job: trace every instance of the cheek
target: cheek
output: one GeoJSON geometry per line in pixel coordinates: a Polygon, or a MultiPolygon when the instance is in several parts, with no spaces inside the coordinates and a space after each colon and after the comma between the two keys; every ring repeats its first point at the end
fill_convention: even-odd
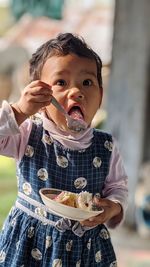
{"type": "Polygon", "coordinates": [[[53,92],[53,96],[56,98],[58,102],[60,102],[61,105],[65,99],[66,95],[65,96],[65,91],[57,88],[58,87],[52,86],[52,88],[51,88],[53,92]]]}
{"type": "Polygon", "coordinates": [[[103,89],[102,88],[98,88],[97,92],[95,94],[95,106],[97,106],[97,108],[100,108],[102,102],[103,94],[103,89]]]}
{"type": "Polygon", "coordinates": [[[93,91],[89,97],[89,101],[90,103],[92,98],[92,103],[90,104],[93,104],[93,109],[97,110],[100,106],[102,101],[102,93],[101,89],[100,89],[93,91]]]}
{"type": "Polygon", "coordinates": [[[93,93],[89,99],[88,110],[88,114],[90,122],[91,122],[91,121],[95,115],[98,109],[100,108],[102,100],[101,92],[100,91],[98,92],[98,91],[94,93],[94,95],[93,93]],[[92,98],[92,102],[91,100],[92,98]]]}
{"type": "Polygon", "coordinates": [[[99,107],[101,105],[103,97],[103,88],[101,86],[100,91],[100,102],[99,107]]]}

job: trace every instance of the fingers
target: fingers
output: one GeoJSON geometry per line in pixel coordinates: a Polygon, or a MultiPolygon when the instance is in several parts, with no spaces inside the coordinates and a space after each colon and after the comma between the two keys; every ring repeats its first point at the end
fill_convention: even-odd
{"type": "Polygon", "coordinates": [[[97,200],[97,204],[95,205],[99,205],[105,210],[102,213],[94,217],[92,217],[87,220],[81,222],[82,225],[84,226],[88,226],[90,227],[105,223],[115,216],[118,216],[116,215],[121,214],[122,210],[121,205],[118,203],[116,203],[108,199],[99,199],[101,200],[97,200]]]}
{"type": "Polygon", "coordinates": [[[81,222],[82,225],[85,226],[92,227],[96,226],[100,224],[107,223],[105,222],[109,219],[110,213],[111,215],[109,204],[109,200],[107,199],[103,199],[99,197],[101,196],[94,196],[93,201],[94,205],[96,205],[98,211],[98,207],[99,208],[103,209],[103,212],[96,216],[92,217],[87,220],[81,222]]]}
{"type": "Polygon", "coordinates": [[[30,92],[32,93],[28,96],[28,98],[29,96],[28,101],[30,101],[34,104],[35,102],[35,104],[39,104],[39,108],[45,107],[46,106],[50,104],[51,103],[52,93],[51,86],[41,81],[35,81],[31,83],[31,87],[30,87],[32,91],[30,92]]]}
{"type": "Polygon", "coordinates": [[[95,196],[94,196],[93,200],[94,204],[98,206],[98,207],[102,206],[100,207],[106,207],[110,206],[110,200],[103,198],[95,196]]]}
{"type": "Polygon", "coordinates": [[[101,214],[100,215],[92,217],[87,220],[83,220],[85,221],[80,222],[82,226],[86,226],[90,227],[97,226],[97,225],[105,223],[105,216],[101,214]]]}
{"type": "Polygon", "coordinates": [[[34,81],[25,88],[24,93],[26,95],[30,95],[34,96],[39,95],[51,96],[52,94],[51,86],[43,82],[38,80],[39,81],[34,81]]]}
{"type": "Polygon", "coordinates": [[[47,94],[43,92],[39,91],[35,92],[34,92],[30,94],[30,93],[25,96],[27,101],[29,102],[36,103],[41,103],[48,102],[50,105],[52,95],[51,94],[47,94]]]}
{"type": "Polygon", "coordinates": [[[29,85],[28,84],[22,92],[20,100],[17,103],[20,109],[24,114],[29,115],[35,114],[37,112],[42,108],[49,105],[51,103],[52,93],[51,86],[48,84],[39,80],[31,82],[29,85]]]}
{"type": "Polygon", "coordinates": [[[39,86],[44,88],[51,89],[51,86],[48,84],[40,80],[35,80],[37,81],[33,81],[30,83],[30,87],[33,88],[39,86]]]}

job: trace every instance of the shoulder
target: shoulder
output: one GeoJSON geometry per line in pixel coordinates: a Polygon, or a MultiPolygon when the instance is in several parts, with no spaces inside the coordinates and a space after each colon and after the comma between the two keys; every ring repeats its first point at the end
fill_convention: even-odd
{"type": "Polygon", "coordinates": [[[113,138],[111,134],[104,131],[98,129],[94,129],[93,132],[94,137],[95,141],[94,139],[95,143],[99,146],[100,144],[102,150],[103,147],[104,149],[105,150],[111,152],[112,152],[113,148],[113,138]]]}
{"type": "Polygon", "coordinates": [[[93,131],[94,137],[102,140],[107,141],[107,140],[113,142],[113,138],[111,134],[104,131],[98,129],[94,129],[93,131]]]}
{"type": "Polygon", "coordinates": [[[31,126],[30,141],[31,139],[38,140],[40,139],[43,134],[43,122],[40,117],[37,116],[37,115],[33,115],[35,116],[30,117],[30,119],[32,127],[31,126]]]}

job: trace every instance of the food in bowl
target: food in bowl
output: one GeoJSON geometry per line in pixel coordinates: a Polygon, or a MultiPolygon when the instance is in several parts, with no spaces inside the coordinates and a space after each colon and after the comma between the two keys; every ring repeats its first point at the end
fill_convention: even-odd
{"type": "Polygon", "coordinates": [[[74,193],[66,191],[62,191],[61,193],[56,196],[53,200],[54,200],[62,204],[76,208],[79,208],[87,211],[91,211],[93,206],[92,197],[92,193],[86,192],[88,191],[83,191],[79,193],[74,193]]]}

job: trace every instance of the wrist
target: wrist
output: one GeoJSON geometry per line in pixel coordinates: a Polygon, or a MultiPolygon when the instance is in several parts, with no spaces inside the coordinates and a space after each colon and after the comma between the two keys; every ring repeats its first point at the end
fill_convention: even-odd
{"type": "Polygon", "coordinates": [[[19,103],[13,103],[15,104],[11,104],[11,107],[15,115],[16,120],[19,125],[29,117],[28,115],[23,112],[18,104],[19,103]]]}
{"type": "Polygon", "coordinates": [[[116,216],[117,216],[122,213],[122,206],[119,202],[115,201],[117,202],[114,202],[116,206],[116,216]]]}
{"type": "Polygon", "coordinates": [[[15,103],[10,106],[22,115],[26,117],[26,118],[30,116],[29,115],[22,111],[22,110],[19,104],[17,103],[15,103]]]}

